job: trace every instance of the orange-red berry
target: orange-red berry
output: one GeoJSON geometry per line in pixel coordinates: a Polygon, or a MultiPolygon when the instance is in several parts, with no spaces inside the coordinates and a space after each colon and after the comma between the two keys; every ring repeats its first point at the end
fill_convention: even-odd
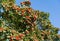
{"type": "Polygon", "coordinates": [[[17,40],[20,40],[20,37],[19,36],[15,36],[16,41],[17,40]]]}

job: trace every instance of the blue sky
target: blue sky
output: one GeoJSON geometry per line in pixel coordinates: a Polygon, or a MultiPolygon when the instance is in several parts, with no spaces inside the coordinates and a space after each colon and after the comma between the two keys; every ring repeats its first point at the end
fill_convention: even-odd
{"type": "MultiPolygon", "coordinates": [[[[50,13],[50,17],[49,18],[52,24],[53,26],[54,24],[54,26],[59,28],[60,26],[60,0],[30,0],[31,2],[31,7],[37,10],[44,11],[45,12],[49,12],[50,13]]],[[[20,2],[25,1],[23,0],[16,0],[16,4],[18,4],[19,6],[20,2]]]]}

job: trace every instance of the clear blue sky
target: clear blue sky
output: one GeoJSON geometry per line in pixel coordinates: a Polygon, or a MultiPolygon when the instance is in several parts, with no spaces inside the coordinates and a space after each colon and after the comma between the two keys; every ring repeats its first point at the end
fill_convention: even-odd
{"type": "MultiPolygon", "coordinates": [[[[31,7],[38,10],[46,12],[49,12],[50,13],[50,17],[49,18],[53,26],[54,25],[56,27],[60,27],[60,0],[30,0],[31,2],[31,7]]],[[[16,0],[16,4],[18,4],[19,6],[20,2],[25,1],[23,0],[16,0]]]]}

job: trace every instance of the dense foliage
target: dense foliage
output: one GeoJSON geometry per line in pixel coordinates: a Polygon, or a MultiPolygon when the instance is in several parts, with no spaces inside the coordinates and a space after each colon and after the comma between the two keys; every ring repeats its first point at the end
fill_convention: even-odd
{"type": "Polygon", "coordinates": [[[19,6],[15,4],[15,0],[0,0],[0,41],[59,41],[60,37],[58,34],[59,29],[53,26],[50,21],[49,18],[49,13],[41,12],[39,10],[35,10],[29,6],[31,5],[30,1],[27,1],[21,2],[21,6],[19,6]]]}

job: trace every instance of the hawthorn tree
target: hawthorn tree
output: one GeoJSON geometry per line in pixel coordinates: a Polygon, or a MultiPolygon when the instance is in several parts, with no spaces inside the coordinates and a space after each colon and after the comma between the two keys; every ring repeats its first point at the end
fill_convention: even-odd
{"type": "Polygon", "coordinates": [[[39,10],[35,10],[31,7],[30,6],[31,4],[29,0],[24,0],[26,1],[19,3],[22,5],[19,6],[15,4],[15,0],[0,0],[0,41],[59,41],[60,37],[58,34],[59,29],[53,26],[50,21],[49,18],[49,13],[41,12],[39,10]]]}

